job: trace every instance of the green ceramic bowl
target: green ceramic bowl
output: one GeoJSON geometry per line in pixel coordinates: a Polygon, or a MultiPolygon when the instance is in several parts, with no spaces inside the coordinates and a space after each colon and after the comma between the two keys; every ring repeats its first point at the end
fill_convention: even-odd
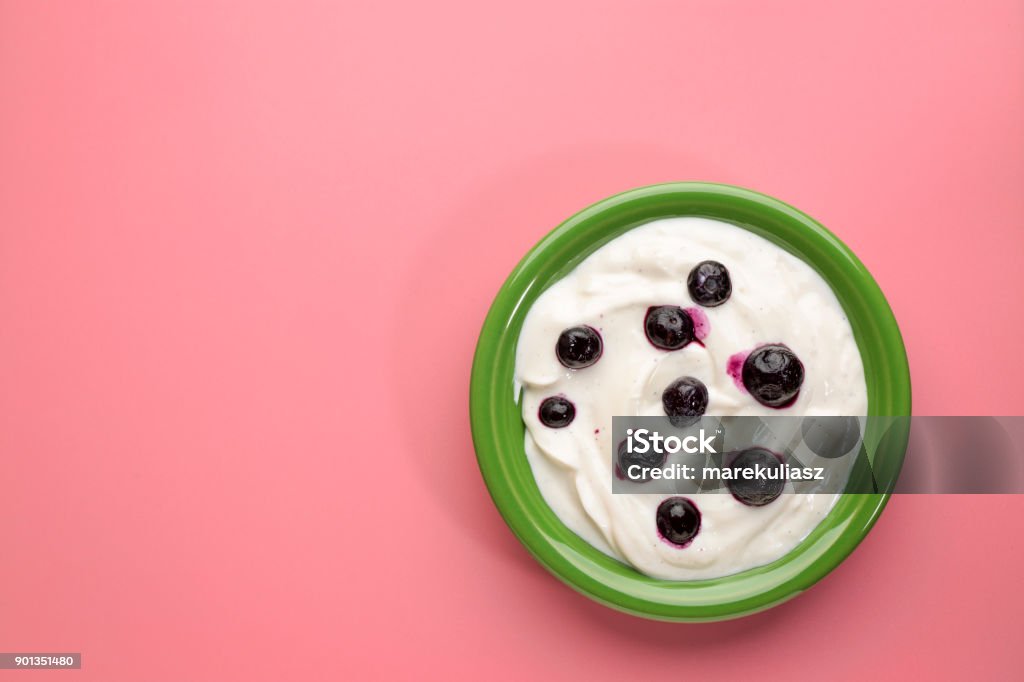
{"type": "MultiPolygon", "coordinates": [[[[656,219],[673,216],[703,216],[730,222],[764,237],[811,264],[833,288],[852,325],[865,368],[870,415],[910,415],[911,402],[908,362],[898,326],[883,294],[865,267],[841,241],[810,217],[777,200],[749,190],[724,185],[700,183],[673,183],[640,188],[608,198],[574,215],[541,240],[518,264],[498,293],[485,320],[475,353],[470,390],[471,425],[479,466],[494,503],[516,536],[543,566],[574,589],[608,606],[644,617],[675,621],[712,621],[749,614],[779,604],[813,585],[841,562],[869,532],[888,500],[888,485],[881,494],[849,494],[842,496],[825,520],[793,551],[768,565],[717,579],[674,582],[650,578],[593,548],[566,527],[547,506],[537,486],[524,451],[524,426],[513,389],[515,348],[526,313],[539,295],[595,250],[630,229],[656,219]]],[[[884,438],[872,433],[870,423],[864,441],[875,443],[871,462],[880,480],[894,481],[902,464],[907,442],[906,430],[891,432],[884,438]]]]}

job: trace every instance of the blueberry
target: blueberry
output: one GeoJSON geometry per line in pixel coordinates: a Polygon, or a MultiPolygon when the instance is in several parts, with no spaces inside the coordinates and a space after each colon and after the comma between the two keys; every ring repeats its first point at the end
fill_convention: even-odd
{"type": "Polygon", "coordinates": [[[567,426],[574,420],[575,414],[575,408],[572,402],[561,396],[553,396],[543,400],[539,409],[539,419],[545,425],[551,428],[563,428],[567,426]]]}
{"type": "Polygon", "coordinates": [[[659,506],[656,513],[656,522],[659,533],[666,541],[679,547],[686,547],[699,532],[701,524],[701,515],[695,504],[685,497],[671,497],[664,500],[659,506]]]}
{"type": "Polygon", "coordinates": [[[730,298],[732,289],[731,281],[729,273],[725,266],[715,261],[708,260],[697,264],[690,272],[687,281],[688,289],[692,300],[702,306],[713,307],[721,305],[730,298]]]}
{"type": "Polygon", "coordinates": [[[623,440],[618,446],[617,459],[617,466],[624,479],[637,482],[645,482],[651,479],[642,469],[651,468],[662,468],[667,460],[667,451],[655,452],[655,448],[651,447],[643,454],[635,452],[631,453],[627,451],[627,441],[623,440]],[[630,477],[628,468],[633,465],[641,467],[637,478],[630,477]]]}
{"type": "Polygon", "coordinates": [[[744,362],[742,370],[742,380],[745,387],[761,404],[776,408],[788,406],[796,399],[804,379],[804,366],[796,355],[786,346],[779,344],[768,344],[760,347],[751,352],[744,362]]]}
{"type": "Polygon", "coordinates": [[[672,425],[678,427],[683,427],[691,425],[699,420],[704,414],[708,404],[709,396],[707,388],[701,381],[692,377],[682,377],[671,384],[665,389],[662,395],[662,402],[664,410],[672,425]]]}
{"type": "Polygon", "coordinates": [[[805,418],[802,422],[802,435],[804,442],[812,452],[821,457],[830,459],[842,457],[855,449],[861,443],[861,434],[860,423],[856,416],[817,416],[805,418]]]}
{"type": "Polygon", "coordinates": [[[755,447],[741,451],[729,464],[729,468],[735,472],[732,479],[727,479],[727,485],[734,498],[749,506],[764,506],[778,498],[782,493],[786,480],[782,463],[774,453],[763,448],[755,447]],[[750,472],[750,477],[758,476],[757,471],[759,467],[762,471],[760,477],[747,479],[736,475],[745,470],[750,472]]]}
{"type": "Polygon", "coordinates": [[[599,333],[590,326],[576,326],[564,330],[560,335],[556,345],[556,354],[561,364],[568,368],[579,369],[591,366],[599,360],[603,351],[603,344],[599,333]]]}
{"type": "Polygon", "coordinates": [[[693,320],[687,312],[678,306],[666,306],[650,307],[646,313],[645,324],[645,332],[648,339],[655,347],[666,350],[676,350],[685,346],[694,340],[695,334],[693,320]]]}

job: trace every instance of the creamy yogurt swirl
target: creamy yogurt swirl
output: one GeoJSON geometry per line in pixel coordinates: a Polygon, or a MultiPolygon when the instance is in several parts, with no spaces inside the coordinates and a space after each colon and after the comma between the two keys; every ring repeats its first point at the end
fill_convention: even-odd
{"type": "Polygon", "coordinates": [[[613,416],[664,415],[660,396],[667,385],[683,375],[702,380],[709,392],[707,415],[865,415],[867,410],[867,392],[861,358],[848,319],[830,287],[808,264],[756,234],[722,221],[684,216],[658,220],[635,228],[601,247],[541,295],[528,312],[518,341],[515,378],[526,426],[525,449],[542,496],[562,522],[591,545],[650,576],[668,580],[696,580],[728,575],[771,562],[791,551],[826,515],[839,496],[830,494],[784,495],[764,507],[748,507],[727,494],[689,494],[703,518],[700,532],[687,547],[674,547],[659,536],[654,517],[664,494],[612,494],[611,429],[613,416]],[[729,358],[768,343],[785,343],[805,366],[805,379],[796,402],[781,411],[760,405],[728,372],[729,358]],[[661,304],[700,309],[695,316],[701,341],[675,351],[658,350],[646,338],[643,324],[647,309],[661,304]],[[700,308],[689,299],[686,282],[690,269],[703,260],[716,260],[729,268],[733,290],[730,300],[718,307],[700,308]],[[600,332],[605,348],[598,363],[581,370],[566,369],[557,359],[553,347],[564,328],[587,324],[600,332]],[[576,407],[575,419],[567,428],[549,429],[537,417],[541,401],[556,394],[566,396],[576,407]]]}

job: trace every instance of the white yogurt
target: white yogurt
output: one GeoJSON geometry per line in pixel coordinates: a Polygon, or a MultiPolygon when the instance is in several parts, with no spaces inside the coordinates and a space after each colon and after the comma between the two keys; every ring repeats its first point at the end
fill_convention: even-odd
{"type": "Polygon", "coordinates": [[[517,345],[516,380],[526,426],[525,450],[545,502],[568,527],[593,546],[651,576],[669,580],[696,580],[728,575],[774,561],[792,550],[827,515],[838,495],[784,495],[763,507],[748,507],[727,494],[688,494],[702,513],[701,531],[687,547],[678,548],[660,539],[655,522],[656,508],[669,494],[612,494],[611,431],[613,415],[664,415],[660,396],[667,385],[682,375],[700,379],[709,390],[708,415],[864,415],[867,411],[867,392],[861,358],[849,323],[831,288],[809,265],[763,238],[730,224],[710,219],[687,217],[657,220],[632,230],[599,249],[539,297],[528,313],[517,345]],[[702,260],[718,260],[730,270],[732,297],[721,306],[701,309],[710,327],[702,345],[694,343],[674,352],[656,349],[646,338],[643,324],[648,307],[669,304],[694,309],[685,281],[691,269],[702,260]],[[768,343],[784,343],[795,352],[805,366],[805,379],[796,402],[782,411],[762,406],[726,373],[730,357],[768,343]],[[582,370],[565,369],[554,354],[555,343],[563,329],[586,324],[600,331],[605,349],[599,362],[582,370]],[[576,405],[576,417],[568,427],[553,430],[539,422],[538,411],[542,399],[561,393],[576,405]]]}

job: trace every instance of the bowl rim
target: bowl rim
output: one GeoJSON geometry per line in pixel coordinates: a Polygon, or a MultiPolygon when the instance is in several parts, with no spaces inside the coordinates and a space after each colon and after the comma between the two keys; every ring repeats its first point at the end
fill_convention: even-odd
{"type": "MultiPolygon", "coordinates": [[[[908,359],[899,329],[887,300],[866,268],[847,246],[810,216],[775,198],[738,186],[699,182],[676,182],[640,187],[603,199],[568,218],[530,249],[501,286],[485,318],[474,356],[470,384],[470,423],[478,464],[495,506],[516,537],[544,567],[575,590],[607,606],[639,616],[668,621],[714,621],[746,615],[777,605],[810,587],[839,565],[870,531],[889,499],[891,486],[877,494],[844,494],[823,521],[794,550],[772,563],[725,577],[696,581],[667,581],[651,578],[597,550],[566,527],[544,501],[526,459],[520,406],[513,387],[515,350],[524,317],[538,296],[596,249],[629,230],[658,218],[697,216],[723,220],[758,234],[804,260],[827,281],[837,296],[851,324],[864,365],[869,399],[869,416],[910,416],[911,392],[908,359]]],[[[903,462],[908,434],[905,429],[888,438],[875,454],[890,470],[893,482],[903,462]]]]}

